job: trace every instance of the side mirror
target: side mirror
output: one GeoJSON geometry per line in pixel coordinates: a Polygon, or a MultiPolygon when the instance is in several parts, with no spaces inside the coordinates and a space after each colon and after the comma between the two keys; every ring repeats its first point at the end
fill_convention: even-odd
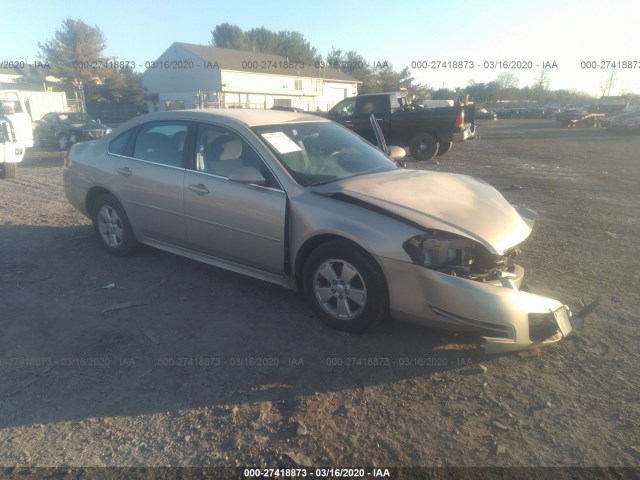
{"type": "Polygon", "coordinates": [[[229,174],[228,179],[233,182],[245,184],[265,185],[266,181],[265,177],[261,174],[259,170],[254,167],[245,166],[239,168],[235,170],[229,174]]]}
{"type": "Polygon", "coordinates": [[[389,146],[387,149],[387,155],[393,160],[399,160],[405,157],[406,156],[406,152],[403,147],[395,146],[389,146]]]}

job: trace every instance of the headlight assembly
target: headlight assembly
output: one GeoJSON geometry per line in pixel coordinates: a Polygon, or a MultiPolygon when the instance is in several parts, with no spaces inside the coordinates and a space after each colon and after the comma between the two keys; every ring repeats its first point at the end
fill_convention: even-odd
{"type": "Polygon", "coordinates": [[[501,256],[492,254],[482,245],[470,239],[442,231],[433,230],[408,239],[402,246],[404,250],[415,264],[445,273],[483,281],[496,277],[501,272],[513,270],[513,258],[519,252],[515,247],[501,256]]]}
{"type": "Polygon", "coordinates": [[[468,268],[475,262],[471,254],[474,243],[472,240],[467,239],[443,232],[434,232],[416,236],[406,241],[402,246],[405,251],[416,264],[431,268],[457,267],[468,268]]]}

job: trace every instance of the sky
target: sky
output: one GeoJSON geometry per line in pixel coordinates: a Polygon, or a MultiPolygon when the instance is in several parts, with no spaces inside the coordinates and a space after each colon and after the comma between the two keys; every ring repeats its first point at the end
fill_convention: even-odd
{"type": "Polygon", "coordinates": [[[3,12],[12,12],[0,29],[0,62],[17,61],[38,62],[38,45],[52,38],[64,18],[74,18],[99,27],[106,39],[106,55],[136,62],[138,71],[144,71],[145,62],[155,60],[175,41],[208,45],[215,25],[226,22],[237,25],[244,30],[262,26],[275,31],[286,30],[299,31],[324,56],[334,47],[344,51],[355,50],[370,62],[390,62],[396,70],[411,66],[416,81],[437,88],[465,87],[470,81],[489,82],[505,71],[518,76],[520,87],[533,85],[543,65],[554,66],[548,73],[551,89],[574,89],[598,96],[609,74],[607,62],[618,62],[616,80],[611,94],[640,93],[640,3],[632,0],[526,0],[466,0],[459,2],[436,0],[407,0],[397,3],[375,0],[283,0],[272,2],[250,0],[224,1],[191,0],[187,1],[159,0],[153,3],[133,0],[92,1],[82,0],[3,0],[3,12]],[[449,67],[457,66],[462,68],[438,68],[438,62],[449,67]]]}

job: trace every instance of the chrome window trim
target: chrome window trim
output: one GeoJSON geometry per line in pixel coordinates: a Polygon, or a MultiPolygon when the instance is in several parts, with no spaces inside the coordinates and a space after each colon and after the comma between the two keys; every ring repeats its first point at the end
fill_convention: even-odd
{"type": "MultiPolygon", "coordinates": [[[[237,184],[242,185],[246,185],[277,192],[285,193],[284,189],[281,188],[279,189],[256,184],[249,183],[233,182],[227,177],[208,172],[201,171],[188,168],[186,168],[187,171],[201,175],[205,175],[237,184]]],[[[280,184],[280,182],[277,183],[280,184]]]]}
{"type": "MultiPolygon", "coordinates": [[[[268,163],[261,154],[260,154],[246,137],[233,128],[228,126],[217,123],[199,120],[197,120],[196,128],[202,125],[210,125],[223,128],[239,136],[253,151],[271,173],[280,187],[279,189],[253,184],[248,184],[253,186],[275,191],[279,191],[286,192],[280,180],[268,163]]],[[[226,177],[202,171],[196,169],[186,168],[186,170],[202,174],[210,175],[214,177],[230,180],[226,177]]],[[[197,135],[195,135],[194,144],[194,148],[197,141],[197,135]]],[[[253,133],[250,127],[246,128],[253,133]]],[[[195,147],[194,152],[195,154],[195,147]]]]}
{"type": "Polygon", "coordinates": [[[187,169],[188,168],[182,167],[178,167],[161,163],[155,162],[149,160],[141,159],[135,157],[131,157],[118,154],[110,153],[107,150],[107,154],[111,156],[122,158],[130,160],[134,160],[139,162],[143,162],[149,164],[156,165],[173,169],[186,171],[187,169]]]}

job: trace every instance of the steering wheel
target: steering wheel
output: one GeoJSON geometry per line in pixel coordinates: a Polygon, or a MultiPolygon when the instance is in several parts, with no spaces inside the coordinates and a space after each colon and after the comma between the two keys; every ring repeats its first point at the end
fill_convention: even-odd
{"type": "Polygon", "coordinates": [[[325,160],[322,164],[317,173],[321,174],[326,173],[330,173],[326,171],[331,167],[330,163],[333,161],[337,164],[339,164],[342,153],[338,150],[333,152],[329,155],[327,156],[325,160]]]}

